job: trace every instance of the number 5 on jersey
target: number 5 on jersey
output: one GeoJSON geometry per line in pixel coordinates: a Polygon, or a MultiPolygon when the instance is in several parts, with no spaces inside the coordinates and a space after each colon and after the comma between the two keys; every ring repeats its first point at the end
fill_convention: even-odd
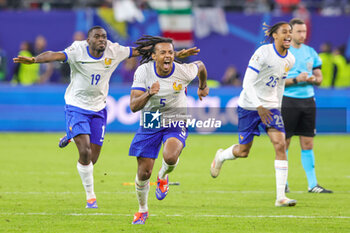
{"type": "Polygon", "coordinates": [[[99,74],[95,74],[97,75],[93,74],[92,73],[91,78],[92,76],[91,85],[97,85],[101,77],[99,74]]]}

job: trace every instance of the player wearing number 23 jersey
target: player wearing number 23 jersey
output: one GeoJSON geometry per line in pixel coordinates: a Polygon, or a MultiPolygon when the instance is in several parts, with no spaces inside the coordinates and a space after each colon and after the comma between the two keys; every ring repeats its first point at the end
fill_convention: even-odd
{"type": "Polygon", "coordinates": [[[274,42],[270,44],[260,46],[251,58],[243,82],[243,89],[240,95],[238,103],[238,114],[240,119],[238,129],[239,127],[239,143],[244,144],[248,143],[253,140],[254,135],[260,135],[258,127],[259,123],[266,131],[266,127],[272,127],[284,132],[284,127],[280,112],[281,104],[285,82],[288,72],[294,64],[295,60],[294,56],[288,51],[284,56],[280,55],[276,49],[274,42]],[[257,112],[258,105],[268,109],[273,113],[272,120],[268,125],[263,124],[257,112]]]}

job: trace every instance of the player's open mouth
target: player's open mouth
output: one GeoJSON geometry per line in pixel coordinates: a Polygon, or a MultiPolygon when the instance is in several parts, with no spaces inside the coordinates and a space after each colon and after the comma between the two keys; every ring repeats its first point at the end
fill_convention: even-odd
{"type": "Polygon", "coordinates": [[[291,41],[291,38],[287,38],[285,39],[284,39],[283,43],[286,45],[290,45],[291,41]]]}
{"type": "Polygon", "coordinates": [[[170,66],[171,62],[169,61],[165,61],[164,64],[164,69],[166,70],[170,69],[170,66]]]}

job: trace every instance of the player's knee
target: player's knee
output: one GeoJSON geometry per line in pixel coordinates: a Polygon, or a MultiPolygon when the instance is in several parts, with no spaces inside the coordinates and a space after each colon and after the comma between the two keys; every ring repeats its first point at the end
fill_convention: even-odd
{"type": "Polygon", "coordinates": [[[283,139],[282,141],[274,141],[272,142],[274,146],[276,151],[279,151],[284,152],[286,149],[286,143],[283,139]]]}
{"type": "Polygon", "coordinates": [[[175,151],[171,152],[165,152],[164,150],[163,154],[163,158],[165,162],[169,165],[173,165],[176,164],[176,163],[178,159],[179,153],[175,151]]]}
{"type": "Polygon", "coordinates": [[[250,149],[246,148],[241,149],[241,147],[238,151],[238,154],[234,156],[242,158],[247,158],[249,154],[250,149]]]}
{"type": "Polygon", "coordinates": [[[89,146],[85,146],[85,147],[79,149],[79,153],[81,157],[87,157],[85,158],[91,157],[91,148],[89,146]]]}
{"type": "Polygon", "coordinates": [[[152,171],[152,169],[145,169],[142,171],[138,171],[138,176],[139,180],[147,180],[151,177],[152,171]]]}

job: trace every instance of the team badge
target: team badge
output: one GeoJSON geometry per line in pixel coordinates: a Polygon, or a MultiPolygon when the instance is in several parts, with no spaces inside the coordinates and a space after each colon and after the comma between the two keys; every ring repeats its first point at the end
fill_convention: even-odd
{"type": "Polygon", "coordinates": [[[173,84],[173,89],[176,91],[181,91],[182,89],[182,84],[178,84],[178,86],[175,81],[173,84]]]}
{"type": "Polygon", "coordinates": [[[112,59],[109,58],[105,58],[104,62],[106,63],[104,64],[108,66],[111,65],[112,59]]]}
{"type": "Polygon", "coordinates": [[[290,69],[289,65],[287,63],[285,66],[285,71],[287,74],[290,69]]]}

